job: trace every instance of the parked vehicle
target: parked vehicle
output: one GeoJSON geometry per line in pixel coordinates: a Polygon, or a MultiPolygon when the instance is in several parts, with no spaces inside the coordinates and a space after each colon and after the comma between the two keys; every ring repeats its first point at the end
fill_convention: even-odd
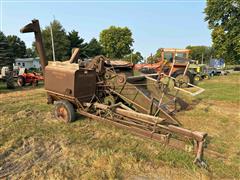
{"type": "Polygon", "coordinates": [[[198,62],[194,60],[191,60],[191,64],[189,66],[189,71],[192,73],[194,81],[194,84],[196,84],[200,81],[204,79],[209,79],[211,75],[210,76],[208,69],[209,71],[209,66],[205,64],[198,64],[198,62]]]}
{"type": "Polygon", "coordinates": [[[211,77],[212,76],[227,75],[229,72],[224,70],[215,68],[213,67],[209,67],[208,69],[208,73],[211,77]]]}
{"type": "Polygon", "coordinates": [[[145,74],[150,74],[157,73],[159,74],[164,73],[164,74],[175,78],[177,83],[182,87],[187,87],[189,83],[193,84],[193,76],[189,70],[188,69],[190,59],[189,58],[188,59],[190,50],[186,49],[165,48],[161,48],[163,49],[160,49],[161,53],[161,57],[158,59],[156,63],[148,64],[137,64],[134,66],[134,70],[137,70],[145,74]]]}
{"type": "Polygon", "coordinates": [[[43,80],[43,76],[42,76],[39,74],[34,72],[32,73],[28,73],[26,68],[20,68],[20,69],[17,82],[18,86],[20,86],[21,87],[26,85],[27,84],[34,85],[32,86],[37,86],[39,81],[42,81],[43,80]]]}

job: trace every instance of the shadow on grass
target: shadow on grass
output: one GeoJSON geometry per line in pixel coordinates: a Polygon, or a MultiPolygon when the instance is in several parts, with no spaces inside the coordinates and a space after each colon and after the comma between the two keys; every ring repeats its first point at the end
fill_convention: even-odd
{"type": "Polygon", "coordinates": [[[21,87],[17,86],[16,84],[14,89],[7,89],[6,84],[3,82],[1,82],[0,85],[0,94],[15,92],[22,91],[26,91],[30,90],[39,89],[44,87],[44,83],[43,82],[39,82],[38,86],[35,86],[35,87],[31,85],[27,85],[23,87],[21,87]]]}

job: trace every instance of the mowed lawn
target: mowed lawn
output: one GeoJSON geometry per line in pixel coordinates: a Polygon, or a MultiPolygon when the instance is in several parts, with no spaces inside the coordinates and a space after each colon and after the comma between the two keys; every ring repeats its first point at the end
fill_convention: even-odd
{"type": "Polygon", "coordinates": [[[178,113],[177,116],[184,126],[189,129],[208,132],[209,136],[209,143],[208,147],[222,154],[224,157],[214,158],[210,156],[205,156],[206,161],[209,166],[208,169],[203,169],[196,166],[192,163],[194,156],[183,152],[167,148],[158,143],[135,136],[126,131],[104,123],[78,116],[78,120],[72,123],[68,124],[61,123],[54,119],[52,115],[53,105],[46,105],[46,95],[43,88],[38,88],[32,89],[29,87],[25,89],[11,91],[5,90],[1,84],[0,88],[0,179],[6,177],[29,179],[31,178],[42,179],[50,178],[55,179],[218,179],[222,178],[231,179],[240,179],[240,172],[240,74],[229,74],[231,75],[215,77],[209,80],[203,81],[198,85],[206,89],[201,95],[194,97],[187,97],[190,107],[186,111],[178,113]]]}

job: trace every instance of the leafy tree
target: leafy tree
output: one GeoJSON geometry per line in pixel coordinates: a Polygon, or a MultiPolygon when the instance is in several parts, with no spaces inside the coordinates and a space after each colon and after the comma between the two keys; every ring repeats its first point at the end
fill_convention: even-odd
{"type": "Polygon", "coordinates": [[[137,53],[133,53],[128,55],[124,57],[124,60],[126,60],[133,63],[133,64],[137,64],[139,62],[143,60],[143,58],[140,52],[135,52],[137,53]]]}
{"type": "Polygon", "coordinates": [[[160,58],[161,58],[162,48],[159,48],[154,56],[155,59],[160,58]]]}
{"type": "Polygon", "coordinates": [[[80,55],[78,55],[82,58],[85,58],[87,56],[86,51],[87,43],[84,43],[84,39],[79,37],[78,32],[74,30],[70,32],[69,32],[67,37],[68,37],[69,42],[70,40],[70,46],[68,50],[68,56],[70,57],[72,53],[72,49],[75,48],[79,48],[80,50],[80,55]]]}
{"type": "Polygon", "coordinates": [[[63,27],[60,23],[59,21],[55,20],[52,22],[51,22],[49,26],[46,26],[44,30],[42,30],[43,43],[45,48],[46,54],[46,56],[48,60],[52,60],[53,58],[52,46],[51,37],[51,26],[52,28],[54,43],[55,54],[56,60],[65,60],[70,58],[66,55],[68,55],[68,51],[70,46],[70,42],[64,28],[63,27]]]}
{"type": "Polygon", "coordinates": [[[29,58],[33,58],[37,56],[36,55],[35,51],[31,48],[27,48],[26,51],[25,57],[29,58]]]}
{"type": "Polygon", "coordinates": [[[23,58],[26,53],[26,46],[24,42],[25,41],[23,41],[18,37],[14,35],[11,35],[7,36],[7,39],[9,47],[11,47],[11,52],[12,50],[11,54],[13,59],[18,58],[23,58]]]}
{"type": "Polygon", "coordinates": [[[126,27],[123,28],[119,27],[111,26],[110,28],[103,30],[100,34],[100,43],[102,44],[104,52],[105,52],[108,57],[113,58],[122,58],[126,55],[131,53],[131,47],[134,41],[132,37],[132,33],[130,29],[126,27]]]}
{"type": "Polygon", "coordinates": [[[147,58],[147,63],[153,64],[151,63],[156,63],[160,60],[158,59],[161,58],[161,54],[162,50],[161,49],[163,48],[159,48],[153,56],[152,54],[148,57],[147,58]]]}
{"type": "Polygon", "coordinates": [[[190,45],[186,47],[186,49],[190,49],[191,50],[190,55],[189,59],[190,58],[194,60],[198,60],[199,62],[199,64],[202,60],[203,57],[203,62],[205,63],[209,62],[210,58],[213,57],[213,48],[205,46],[190,46],[190,45]]]}
{"type": "Polygon", "coordinates": [[[209,22],[208,23],[210,29],[213,30],[212,33],[213,48],[215,49],[216,57],[219,58],[221,57],[225,59],[226,63],[234,64],[235,63],[239,64],[240,62],[240,23],[239,25],[240,18],[239,20],[240,14],[240,1],[238,0],[223,0],[219,1],[215,0],[207,0],[207,6],[205,9],[206,18],[204,19],[209,22]]]}
{"type": "Polygon", "coordinates": [[[149,64],[156,63],[156,59],[157,60],[154,55],[153,57],[152,54],[148,57],[147,58],[147,63],[149,64]]]}
{"type": "Polygon", "coordinates": [[[103,51],[103,49],[101,45],[97,39],[93,38],[92,38],[86,47],[86,50],[88,57],[93,57],[95,56],[104,54],[103,51]]]}

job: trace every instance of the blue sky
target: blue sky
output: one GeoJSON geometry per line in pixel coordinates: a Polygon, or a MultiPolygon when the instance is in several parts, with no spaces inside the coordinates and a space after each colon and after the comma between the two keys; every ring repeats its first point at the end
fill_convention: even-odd
{"type": "Polygon", "coordinates": [[[101,31],[112,25],[125,27],[125,26],[129,27],[133,33],[134,43],[133,47],[135,51],[140,51],[145,57],[155,52],[159,47],[169,47],[184,48],[188,45],[211,45],[211,32],[208,28],[207,24],[204,20],[204,13],[203,13],[206,3],[204,0],[179,0],[131,1],[122,0],[108,2],[104,1],[99,2],[95,1],[79,1],[75,0],[69,1],[54,1],[48,2],[29,0],[22,1],[2,0],[2,30],[7,35],[14,34],[18,36],[30,47],[34,39],[33,34],[23,34],[19,33],[19,29],[23,26],[28,23],[34,18],[39,19],[42,28],[49,24],[53,19],[53,17],[61,22],[66,31],[70,31],[74,29],[79,31],[81,37],[88,41],[93,37],[98,38],[101,31]]]}

